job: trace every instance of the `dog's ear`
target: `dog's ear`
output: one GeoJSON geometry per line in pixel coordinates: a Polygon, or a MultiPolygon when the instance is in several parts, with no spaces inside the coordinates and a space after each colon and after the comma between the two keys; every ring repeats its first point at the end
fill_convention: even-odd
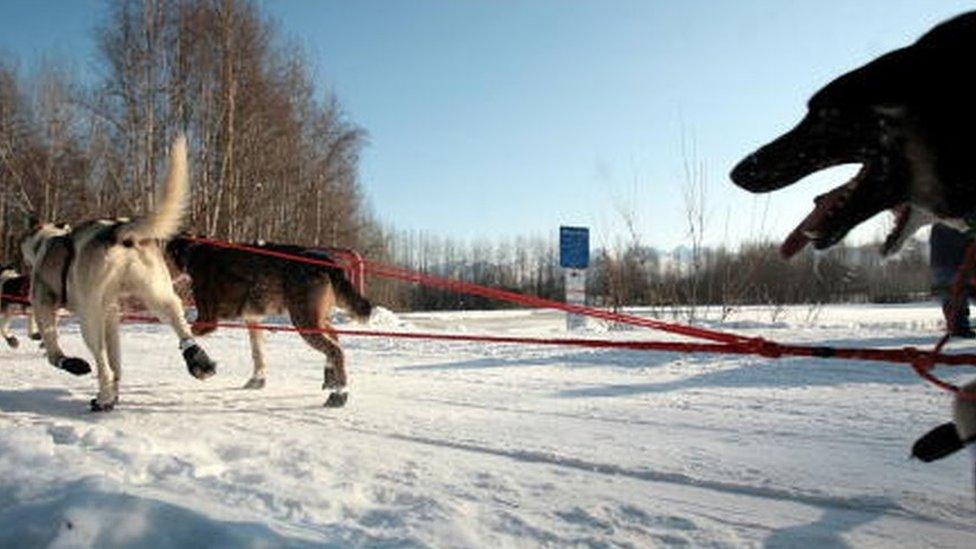
{"type": "Polygon", "coordinates": [[[39,215],[35,212],[29,212],[25,220],[27,230],[33,230],[41,225],[41,219],[39,215]]]}

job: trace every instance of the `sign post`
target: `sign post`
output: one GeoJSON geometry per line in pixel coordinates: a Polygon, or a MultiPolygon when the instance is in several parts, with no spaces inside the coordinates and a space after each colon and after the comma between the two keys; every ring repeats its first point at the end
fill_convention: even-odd
{"type": "MultiPolygon", "coordinates": [[[[565,271],[565,303],[579,305],[586,305],[586,271],[589,261],[589,233],[588,228],[580,227],[560,226],[560,265],[565,271]]],[[[567,330],[571,331],[586,326],[586,317],[577,314],[567,313],[567,330]]]]}

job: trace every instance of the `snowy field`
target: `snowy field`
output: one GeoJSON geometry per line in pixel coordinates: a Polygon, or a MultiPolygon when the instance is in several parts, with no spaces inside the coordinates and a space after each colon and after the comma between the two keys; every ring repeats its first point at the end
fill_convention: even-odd
{"type": "MultiPolygon", "coordinates": [[[[950,397],[922,382],[905,366],[835,361],[699,355],[344,337],[352,383],[349,404],[343,409],[323,409],[321,358],[290,333],[268,336],[269,386],[260,392],[240,389],[250,375],[250,356],[244,333],[227,329],[201,340],[220,365],[217,376],[201,383],[187,375],[172,334],[157,325],[123,326],[124,375],[119,408],[105,415],[86,412],[96,384],[91,376],[76,378],[47,366],[34,343],[23,338],[19,350],[0,349],[0,546],[304,547],[311,546],[563,547],[567,546],[818,547],[976,547],[976,506],[967,456],[962,453],[932,465],[907,459],[915,437],[946,420],[950,397]]],[[[786,341],[857,346],[931,345],[941,324],[935,304],[913,305],[741,310],[719,328],[786,341]]],[[[555,336],[565,332],[561,313],[510,311],[501,312],[377,315],[375,325],[384,329],[555,336]]],[[[611,331],[594,323],[584,336],[660,340],[667,336],[643,330],[611,331]]],[[[66,322],[62,339],[66,350],[88,357],[74,324],[66,322]]]]}

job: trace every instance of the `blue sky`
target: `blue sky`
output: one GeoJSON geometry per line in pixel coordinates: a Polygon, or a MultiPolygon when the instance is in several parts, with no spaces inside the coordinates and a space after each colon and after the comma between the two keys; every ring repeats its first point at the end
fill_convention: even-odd
{"type": "MultiPolygon", "coordinates": [[[[684,197],[686,160],[703,166],[706,179],[707,243],[734,243],[766,234],[780,240],[809,210],[814,196],[841,182],[852,170],[839,168],[767,197],[755,197],[731,185],[726,175],[736,160],[798,121],[808,96],[831,78],[893,48],[910,43],[937,22],[973,7],[972,1],[909,0],[686,1],[330,1],[263,1],[287,37],[303,45],[315,66],[320,86],[336,91],[351,118],[369,131],[371,141],[362,159],[362,184],[374,210],[385,223],[396,228],[471,239],[554,234],[560,224],[590,225],[594,246],[609,243],[625,232],[623,211],[633,218],[643,243],[669,248],[687,241],[684,197]]],[[[93,65],[91,29],[106,9],[102,1],[1,1],[0,52],[17,55],[27,67],[41,54],[67,58],[85,72],[93,65]]],[[[856,241],[878,236],[883,220],[876,220],[853,235],[856,241]]]]}

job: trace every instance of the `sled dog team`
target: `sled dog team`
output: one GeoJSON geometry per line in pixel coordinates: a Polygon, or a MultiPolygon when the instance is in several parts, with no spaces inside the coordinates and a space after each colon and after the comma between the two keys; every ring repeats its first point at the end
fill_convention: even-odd
{"type": "MultiPolygon", "coordinates": [[[[97,219],[72,227],[62,224],[36,223],[20,245],[25,265],[31,270],[29,278],[10,268],[0,268],[4,299],[0,305],[0,334],[12,348],[19,342],[7,329],[12,311],[26,306],[10,298],[30,289],[30,336],[42,340],[48,363],[78,376],[92,371],[86,360],[65,355],[59,344],[55,317],[60,307],[76,314],[84,341],[95,361],[99,392],[90,402],[91,411],[110,411],[118,402],[122,371],[119,336],[120,297],[135,297],[177,334],[179,348],[190,374],[200,380],[215,374],[217,366],[193,337],[211,332],[217,320],[243,318],[248,324],[255,371],[245,388],[263,388],[267,369],[263,357],[261,333],[255,325],[264,315],[288,312],[308,344],[326,356],[323,388],[331,391],[325,405],[335,407],[345,404],[347,379],[343,354],[329,323],[334,305],[346,308],[355,319],[362,321],[370,316],[371,304],[352,286],[341,269],[214,247],[178,234],[189,192],[186,140],[179,136],[172,145],[167,176],[153,211],[139,218],[97,219]],[[192,328],[186,321],[182,304],[174,289],[170,269],[190,277],[199,315],[192,328]]],[[[329,261],[325,253],[294,246],[263,244],[272,250],[329,261]]]]}
{"type": "MultiPolygon", "coordinates": [[[[371,307],[338,269],[296,263],[229,249],[214,248],[178,234],[188,192],[186,140],[178,138],[172,148],[168,175],[155,209],[142,218],[88,221],[74,228],[49,223],[36,225],[21,247],[25,262],[30,269],[31,306],[49,363],[78,375],[91,371],[81,358],[65,356],[58,344],[54,313],[63,306],[79,316],[82,335],[96,362],[99,390],[90,407],[95,411],[111,410],[118,400],[120,378],[118,298],[128,294],[137,297],[176,332],[189,373],[200,380],[215,374],[216,365],[192,337],[209,332],[217,319],[244,318],[248,325],[255,371],[245,387],[263,388],[266,369],[259,330],[254,325],[263,315],[288,311],[296,327],[317,329],[300,332],[307,343],[327,356],[323,387],[333,391],[326,404],[340,407],[345,401],[347,380],[342,351],[327,322],[333,305],[345,306],[357,319],[367,318],[371,307]],[[190,276],[199,314],[195,329],[189,328],[166,265],[190,276]]],[[[751,192],[770,192],[792,184],[810,174],[835,165],[855,162],[862,166],[852,180],[816,198],[814,209],[781,244],[781,255],[790,258],[809,244],[820,250],[833,246],[856,226],[885,209],[895,213],[896,222],[881,250],[885,256],[898,250],[915,230],[937,218],[963,229],[976,230],[976,165],[971,158],[976,146],[976,84],[963,76],[976,50],[976,12],[968,12],[935,27],[912,44],[886,54],[828,83],[808,101],[808,113],[794,128],[746,157],[731,171],[731,181],[751,192]]],[[[976,441],[976,401],[959,396],[954,405],[954,422],[933,430],[915,446],[916,456],[932,460],[976,441]]],[[[27,279],[8,269],[0,270],[4,293],[27,284],[27,279]]],[[[3,302],[0,333],[12,347],[18,341],[6,331],[12,303],[3,302]]],[[[268,245],[269,249],[309,257],[322,257],[320,253],[294,246],[268,245]]],[[[976,396],[976,380],[963,389],[976,396]]]]}

